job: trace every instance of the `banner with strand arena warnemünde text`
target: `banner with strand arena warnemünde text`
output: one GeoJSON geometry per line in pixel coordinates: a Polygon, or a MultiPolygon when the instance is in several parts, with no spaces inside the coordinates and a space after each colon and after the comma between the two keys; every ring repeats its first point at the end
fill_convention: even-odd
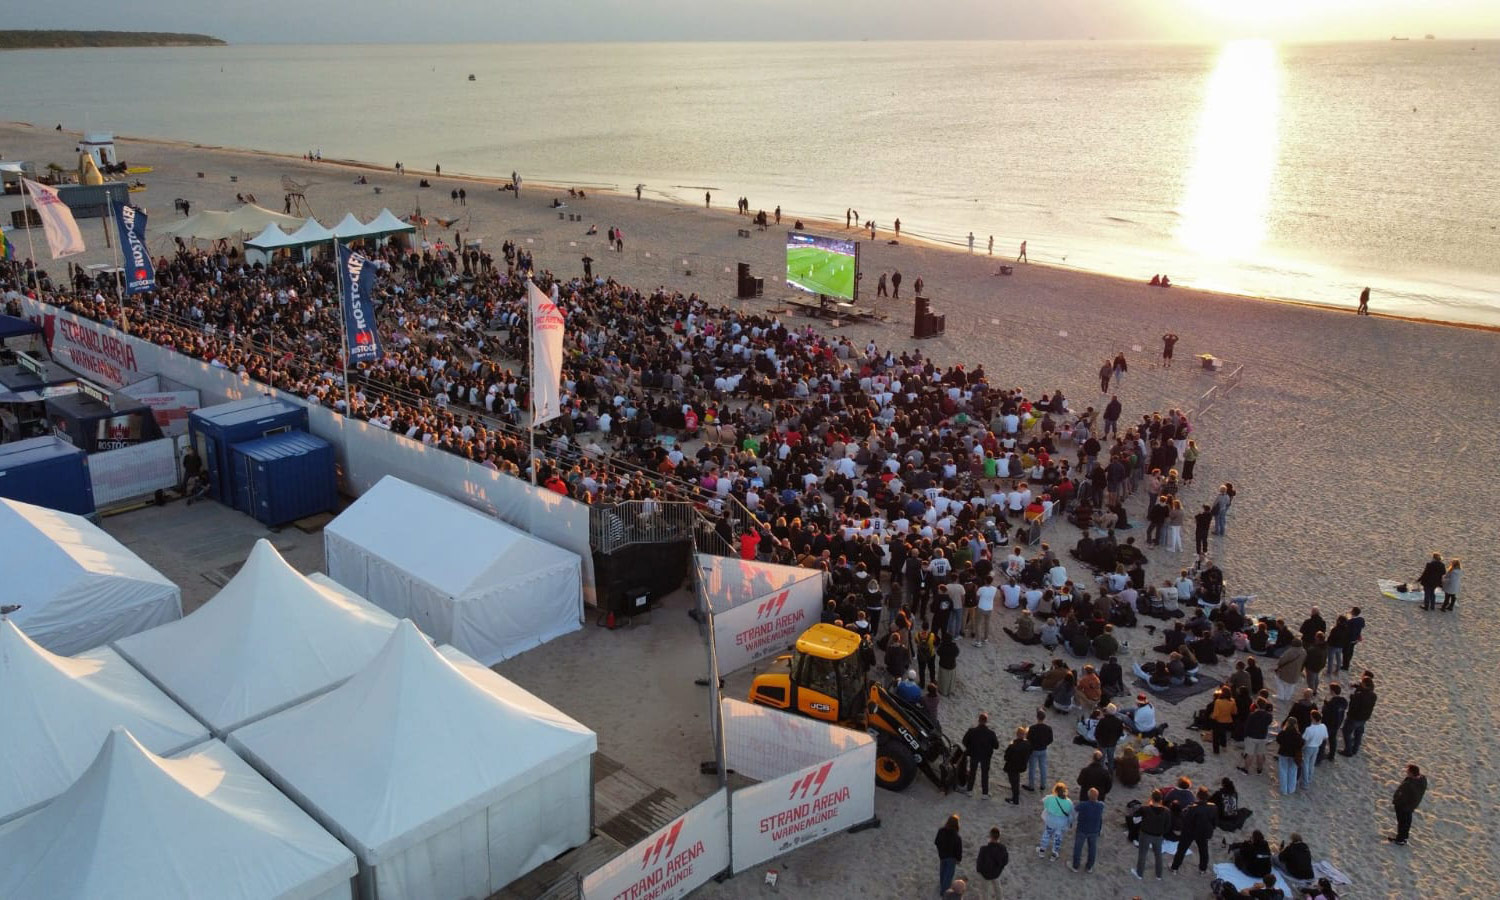
{"type": "Polygon", "coordinates": [[[721,789],[684,814],[646,837],[586,877],[582,885],[582,900],[679,900],[730,866],[727,790],[721,789]]]}
{"type": "MultiPolygon", "coordinates": [[[[750,567],[767,567],[771,565],[750,561],[727,560],[716,570],[705,573],[705,588],[708,595],[721,673],[729,673],[782,652],[792,645],[802,632],[819,621],[823,602],[822,575],[816,570],[791,570],[800,575],[799,580],[782,582],[738,605],[722,608],[714,600],[716,594],[722,595],[724,587],[715,592],[715,582],[718,577],[738,578],[750,574],[750,567]]],[[[750,583],[764,586],[765,580],[754,577],[750,583]]]]}

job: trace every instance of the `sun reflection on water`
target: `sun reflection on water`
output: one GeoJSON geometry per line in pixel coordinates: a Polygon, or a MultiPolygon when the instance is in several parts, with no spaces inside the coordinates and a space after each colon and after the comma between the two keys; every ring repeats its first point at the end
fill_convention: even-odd
{"type": "Polygon", "coordinates": [[[1275,46],[1265,41],[1237,41],[1224,45],[1208,83],[1195,145],[1194,161],[1189,172],[1176,235],[1179,243],[1211,259],[1245,258],[1258,250],[1265,236],[1271,183],[1277,160],[1280,67],[1275,46]]]}

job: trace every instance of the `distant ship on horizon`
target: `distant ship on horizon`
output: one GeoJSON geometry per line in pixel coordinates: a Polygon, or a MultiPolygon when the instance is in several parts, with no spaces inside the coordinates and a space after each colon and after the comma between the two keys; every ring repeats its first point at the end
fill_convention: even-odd
{"type": "Polygon", "coordinates": [[[1424,35],[1424,40],[1435,40],[1435,35],[1429,33],[1424,35]]]}
{"type": "Polygon", "coordinates": [[[1411,39],[1408,37],[1403,37],[1393,36],[1389,39],[1392,41],[1407,41],[1411,39]]]}

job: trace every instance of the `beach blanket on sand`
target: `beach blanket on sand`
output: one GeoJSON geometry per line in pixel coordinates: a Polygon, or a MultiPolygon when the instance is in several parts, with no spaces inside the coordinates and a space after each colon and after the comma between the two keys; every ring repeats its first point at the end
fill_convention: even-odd
{"type": "MultiPolygon", "coordinates": [[[[1424,595],[1420,586],[1413,583],[1407,583],[1408,591],[1397,590],[1401,583],[1390,579],[1377,579],[1377,586],[1381,594],[1390,599],[1406,602],[1422,602],[1424,595]]],[[[1440,588],[1435,591],[1436,602],[1442,603],[1446,595],[1440,588]]]]}
{"type": "MultiPolygon", "coordinates": [[[[1213,870],[1215,877],[1231,884],[1241,890],[1260,884],[1261,879],[1244,874],[1232,863],[1215,863],[1213,870]]],[[[1293,888],[1281,872],[1272,870],[1276,877],[1276,885],[1289,897],[1294,896],[1293,888]]]]}
{"type": "Polygon", "coordinates": [[[1314,862],[1313,870],[1316,877],[1327,877],[1331,883],[1337,885],[1352,885],[1352,880],[1344,873],[1327,860],[1314,862]]]}
{"type": "Polygon", "coordinates": [[[1163,688],[1149,687],[1145,681],[1138,677],[1134,678],[1134,685],[1150,694],[1153,698],[1174,704],[1178,704],[1197,695],[1208,692],[1218,687],[1223,683],[1220,679],[1200,675],[1194,683],[1189,685],[1176,685],[1163,688]]]}

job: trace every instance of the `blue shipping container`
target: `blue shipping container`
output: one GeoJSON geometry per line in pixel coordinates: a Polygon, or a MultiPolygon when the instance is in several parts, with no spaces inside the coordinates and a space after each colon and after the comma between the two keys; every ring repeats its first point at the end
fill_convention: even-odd
{"type": "Polygon", "coordinates": [[[86,452],[50,434],[22,441],[0,445],[0,497],[12,499],[78,515],[91,515],[96,512],[86,452]]]}
{"type": "Polygon", "coordinates": [[[235,507],[247,512],[263,524],[275,527],[307,516],[334,510],[337,500],[335,458],[332,446],[321,438],[302,432],[289,432],[238,444],[233,447],[235,507]]]}
{"type": "Polygon", "coordinates": [[[189,415],[189,432],[192,445],[201,459],[210,482],[209,496],[225,505],[234,506],[232,446],[237,444],[276,434],[294,431],[308,432],[308,415],[305,407],[287,401],[265,395],[199,409],[189,415]]]}

